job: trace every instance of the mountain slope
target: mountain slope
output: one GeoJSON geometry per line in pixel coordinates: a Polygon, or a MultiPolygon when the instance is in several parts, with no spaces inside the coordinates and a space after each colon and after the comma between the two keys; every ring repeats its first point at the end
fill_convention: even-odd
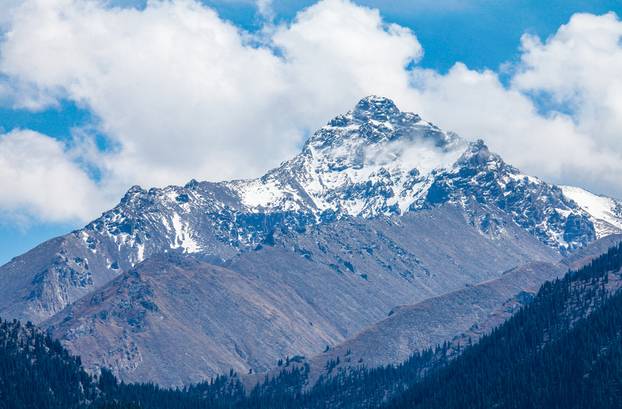
{"type": "Polygon", "coordinates": [[[568,186],[560,186],[565,196],[573,200],[585,211],[592,216],[596,231],[597,237],[604,237],[608,235],[622,232],[622,202],[608,197],[597,195],[580,188],[568,186]]]}
{"type": "Polygon", "coordinates": [[[561,280],[544,285],[532,303],[444,368],[433,372],[389,406],[393,408],[482,408],[487,407],[510,408],[540,407],[545,408],[606,408],[619,406],[621,394],[622,312],[622,247],[622,243],[577,272],[570,273],[561,280]]]}
{"type": "Polygon", "coordinates": [[[415,353],[402,364],[373,368],[359,366],[339,367],[342,362],[356,362],[355,350],[325,363],[330,377],[324,376],[310,387],[307,383],[310,369],[291,360],[277,373],[259,384],[253,391],[248,400],[234,404],[233,408],[325,408],[339,409],[384,407],[388,402],[390,408],[558,408],[619,407],[622,366],[620,321],[622,317],[622,244],[618,244],[583,267],[567,274],[562,279],[545,283],[531,301],[506,322],[480,340],[463,338],[460,350],[448,343],[438,347],[415,353]]]}
{"type": "Polygon", "coordinates": [[[121,268],[130,266],[128,262],[120,261],[115,265],[110,262],[111,256],[103,250],[94,253],[80,238],[77,232],[45,242],[23,255],[16,257],[0,268],[2,283],[0,287],[0,312],[2,316],[38,323],[62,309],[71,302],[85,295],[108,282],[122,271],[121,268]]]}
{"type": "MultiPolygon", "coordinates": [[[[415,353],[421,353],[438,345],[448,345],[448,354],[455,353],[460,347],[476,340],[509,318],[523,306],[531,302],[536,291],[544,282],[563,275],[569,269],[581,268],[622,240],[622,235],[610,235],[585,247],[558,263],[532,262],[505,272],[499,277],[474,285],[467,285],[457,290],[410,305],[404,305],[393,308],[385,318],[364,329],[359,333],[315,356],[309,357],[293,365],[308,368],[304,381],[306,387],[310,387],[321,377],[331,376],[342,371],[361,367],[372,368],[404,362],[415,353]]],[[[248,389],[264,379],[264,374],[242,376],[248,389]]],[[[269,371],[268,376],[277,376],[282,369],[278,367],[269,371]]]]}
{"type": "Polygon", "coordinates": [[[622,241],[622,235],[610,235],[595,242],[557,263],[533,262],[506,271],[500,277],[425,300],[413,305],[404,305],[392,309],[389,316],[326,352],[310,360],[311,369],[324,368],[326,362],[340,357],[341,363],[338,367],[363,365],[369,368],[403,362],[416,351],[420,352],[448,342],[454,347],[475,341],[508,319],[521,308],[531,302],[536,292],[543,283],[562,276],[570,269],[579,269],[622,241]]]}
{"type": "Polygon", "coordinates": [[[151,257],[95,292],[72,304],[43,324],[73,352],[81,355],[87,368],[94,369],[106,364],[125,380],[153,380],[165,385],[194,382],[233,369],[241,373],[265,371],[273,367],[279,359],[298,354],[312,356],[322,351],[326,345],[336,344],[384,317],[397,304],[407,304],[462,287],[466,284],[497,277],[499,266],[510,267],[530,257],[551,260],[554,256],[535,239],[517,227],[505,238],[486,240],[476,228],[467,224],[460,210],[450,205],[404,216],[397,225],[385,219],[366,221],[342,219],[329,225],[310,226],[305,232],[280,232],[274,235],[272,244],[265,244],[253,251],[244,252],[217,266],[212,258],[177,254],[151,257]],[[184,349],[174,348],[180,341],[184,349]]]}
{"type": "Polygon", "coordinates": [[[324,368],[326,362],[340,358],[341,363],[338,368],[354,365],[364,365],[370,368],[403,362],[416,351],[424,351],[447,342],[464,345],[470,337],[475,340],[510,317],[519,309],[530,302],[535,292],[543,282],[556,278],[564,273],[562,266],[556,264],[539,262],[527,264],[504,273],[502,277],[422,301],[413,305],[400,306],[391,310],[388,317],[319,356],[315,357],[311,360],[311,368],[324,368]],[[343,360],[347,356],[349,361],[343,360]]]}

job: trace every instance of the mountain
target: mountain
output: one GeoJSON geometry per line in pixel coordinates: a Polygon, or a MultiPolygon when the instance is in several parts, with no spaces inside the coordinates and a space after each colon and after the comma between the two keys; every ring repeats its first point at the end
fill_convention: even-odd
{"type": "Polygon", "coordinates": [[[75,302],[42,324],[73,352],[81,355],[87,368],[95,369],[108,364],[124,380],[155,380],[164,385],[190,383],[233,369],[241,373],[265,371],[273,367],[279,359],[297,354],[314,355],[381,319],[397,304],[407,304],[497,276],[499,266],[511,267],[530,257],[552,260],[552,255],[533,238],[518,228],[511,229],[514,239],[489,240],[466,222],[462,213],[454,207],[441,207],[434,210],[410,214],[401,218],[399,225],[384,218],[368,220],[338,220],[327,225],[310,226],[304,232],[275,233],[272,246],[264,243],[259,249],[243,252],[223,263],[215,264],[209,256],[205,261],[197,255],[170,253],[151,257],[96,291],[75,302]]]}
{"type": "Polygon", "coordinates": [[[233,369],[242,372],[267,370],[285,356],[299,354],[311,356],[346,339],[383,318],[397,305],[412,304],[500,276],[505,271],[530,262],[554,262],[596,240],[598,217],[565,195],[560,188],[519,172],[478,141],[469,143],[410,113],[401,112],[390,99],[367,96],[345,115],[337,116],[308,139],[300,154],[258,179],[215,183],[192,181],[185,185],[148,190],[133,186],[116,207],[79,230],[47,242],[1,267],[0,314],[40,323],[72,351],[80,354],[89,370],[108,365],[125,380],[150,380],[169,385],[192,382],[233,369]],[[189,340],[186,349],[170,350],[181,340],[189,340]]]}

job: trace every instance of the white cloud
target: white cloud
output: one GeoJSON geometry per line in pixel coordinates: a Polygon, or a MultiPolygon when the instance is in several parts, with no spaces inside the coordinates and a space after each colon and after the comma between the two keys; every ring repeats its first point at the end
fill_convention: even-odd
{"type": "Polygon", "coordinates": [[[18,222],[27,223],[33,218],[48,221],[89,220],[105,200],[95,184],[73,161],[70,155],[59,141],[32,131],[13,131],[7,134],[0,135],[0,184],[3,192],[0,196],[0,212],[18,222]]]}
{"type": "Polygon", "coordinates": [[[282,26],[273,36],[273,43],[284,53],[286,73],[290,79],[289,93],[295,109],[304,109],[303,117],[312,117],[314,123],[324,122],[334,115],[352,107],[361,96],[372,94],[391,96],[404,95],[409,91],[409,73],[406,69],[407,64],[422,57],[423,49],[410,29],[393,24],[388,25],[384,23],[378,11],[357,6],[347,1],[335,0],[325,0],[299,14],[291,26],[282,26]]]}
{"type": "Polygon", "coordinates": [[[270,48],[249,44],[248,35],[218,17],[213,11],[192,1],[152,2],[145,10],[104,8],[98,2],[66,0],[32,1],[25,3],[14,19],[9,37],[2,47],[0,69],[16,81],[30,83],[60,98],[69,98],[87,106],[100,118],[103,131],[122,147],[117,154],[107,155],[100,161],[108,177],[129,184],[159,185],[183,182],[193,177],[213,179],[254,176],[294,154],[302,140],[304,130],[317,127],[333,114],[350,107],[356,99],[372,90],[387,94],[395,85],[407,86],[407,74],[403,69],[408,60],[419,55],[421,49],[412,32],[396,26],[384,27],[378,12],[360,8],[346,1],[328,0],[303,12],[293,26],[277,30],[274,41],[286,57],[277,57],[270,48]]]}
{"type": "Polygon", "coordinates": [[[103,131],[121,146],[119,154],[105,156],[101,161],[108,176],[126,182],[156,185],[184,182],[194,175],[219,178],[255,173],[264,166],[271,154],[281,155],[293,152],[296,136],[277,145],[278,137],[269,132],[273,124],[267,110],[273,106],[282,86],[278,60],[267,50],[246,46],[236,28],[220,20],[214,12],[191,2],[155,3],[143,11],[131,9],[105,9],[95,2],[51,1],[32,2],[18,16],[9,40],[3,48],[3,70],[15,77],[34,83],[50,92],[85,104],[100,118],[103,131]],[[245,163],[232,173],[230,163],[245,163]],[[266,125],[254,127],[264,117],[266,125]],[[22,56],[24,47],[28,50],[28,57],[22,56]]]}
{"type": "MultiPolygon", "coordinates": [[[[10,19],[10,30],[0,48],[0,72],[20,87],[16,102],[34,109],[66,97],[90,109],[99,120],[98,125],[116,148],[83,158],[102,169],[101,189],[115,196],[134,182],[147,186],[182,183],[192,178],[212,180],[256,176],[297,152],[306,132],[321,126],[329,118],[348,109],[363,95],[379,94],[394,98],[402,107],[419,112],[440,125],[470,138],[483,137],[511,163],[554,182],[575,183],[622,196],[622,185],[613,177],[620,172],[621,143],[614,138],[622,130],[619,93],[620,51],[619,33],[621,22],[614,16],[577,15],[545,44],[529,36],[523,39],[522,60],[510,87],[502,85],[495,71],[475,72],[459,63],[446,75],[406,66],[422,57],[423,49],[410,29],[384,23],[378,11],[353,4],[346,0],[324,0],[301,12],[290,25],[271,26],[256,36],[242,31],[200,3],[188,0],[150,1],[145,9],[108,8],[102,0],[24,0],[10,19]],[[559,103],[572,103],[575,113],[571,116],[560,113],[538,114],[530,93],[548,93],[559,103]]],[[[260,1],[258,5],[269,11],[270,1],[260,1]]]]}
{"type": "Polygon", "coordinates": [[[274,10],[273,9],[272,0],[256,0],[256,4],[257,8],[258,11],[261,16],[269,21],[273,20],[275,16],[274,10]]]}
{"type": "Polygon", "coordinates": [[[622,121],[622,42],[622,22],[611,12],[602,16],[577,14],[553,36],[544,43],[532,36],[523,36],[521,61],[517,66],[509,88],[502,85],[496,73],[490,71],[476,72],[459,63],[446,75],[418,70],[414,73],[419,90],[419,107],[423,114],[469,138],[482,137],[508,161],[527,172],[557,183],[582,185],[595,191],[622,197],[622,121]],[[539,113],[532,97],[534,97],[552,101],[561,109],[544,115],[539,113]]]}
{"type": "Polygon", "coordinates": [[[522,40],[522,63],[519,73],[513,78],[513,84],[518,90],[548,94],[556,103],[569,105],[579,127],[585,132],[604,150],[612,150],[619,154],[622,153],[622,66],[622,23],[614,13],[601,16],[586,14],[575,14],[568,24],[561,27],[555,35],[543,43],[533,36],[525,35],[522,40]]]}

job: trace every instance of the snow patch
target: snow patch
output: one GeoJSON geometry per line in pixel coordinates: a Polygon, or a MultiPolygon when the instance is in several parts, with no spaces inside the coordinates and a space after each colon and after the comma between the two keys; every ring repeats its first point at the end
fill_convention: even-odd
{"type": "Polygon", "coordinates": [[[137,261],[135,262],[139,263],[142,262],[145,258],[144,254],[145,252],[145,248],[144,244],[139,244],[135,247],[137,247],[137,261]]]}
{"type": "Polygon", "coordinates": [[[200,251],[200,245],[193,239],[192,234],[192,230],[187,222],[182,221],[181,217],[176,213],[172,213],[172,224],[175,235],[171,248],[180,248],[186,253],[194,253],[200,251]]]}
{"type": "Polygon", "coordinates": [[[597,239],[610,234],[618,233],[622,233],[622,203],[618,202],[614,199],[603,196],[597,195],[581,188],[569,186],[559,186],[562,190],[563,194],[575,202],[595,220],[593,221],[596,229],[597,239]]]}

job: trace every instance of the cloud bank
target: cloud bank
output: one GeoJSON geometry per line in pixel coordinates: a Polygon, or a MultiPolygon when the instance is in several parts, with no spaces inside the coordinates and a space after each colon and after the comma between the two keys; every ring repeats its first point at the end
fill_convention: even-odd
{"type": "MultiPolygon", "coordinates": [[[[423,117],[469,138],[482,137],[510,163],[552,182],[579,184],[604,193],[622,196],[622,183],[616,175],[622,174],[622,103],[620,98],[622,63],[622,22],[614,15],[576,15],[547,41],[524,35],[519,60],[512,68],[509,86],[502,83],[496,71],[478,72],[458,63],[445,75],[416,67],[424,52],[413,31],[384,21],[378,11],[343,0],[324,0],[300,12],[293,21],[252,35],[221,19],[212,9],[190,0],[152,1],[143,9],[108,7],[105,2],[92,0],[25,0],[14,6],[0,21],[6,32],[0,44],[0,91],[15,106],[41,110],[67,99],[90,110],[98,122],[91,125],[107,137],[107,149],[94,149],[87,130],[82,130],[71,151],[49,137],[22,131],[27,140],[56,147],[52,156],[68,175],[63,180],[81,187],[57,195],[53,191],[60,174],[43,172],[47,191],[30,179],[22,179],[23,193],[20,204],[24,214],[54,220],[75,218],[86,221],[108,206],[130,185],[158,186],[183,183],[192,178],[214,180],[257,176],[295,154],[306,135],[338,113],[348,110],[362,95],[377,94],[394,98],[401,108],[421,113],[423,117]],[[102,175],[95,182],[78,163],[87,163],[102,175]],[[48,197],[49,209],[39,204],[38,196],[48,197]],[[81,206],[62,206],[71,202],[81,206]]],[[[22,148],[11,142],[17,136],[0,134],[0,145],[9,159],[22,148]]],[[[17,206],[3,200],[0,208],[11,210],[17,206]]],[[[18,163],[2,164],[19,172],[18,163]]],[[[270,2],[260,2],[268,14],[270,2]]],[[[0,187],[10,186],[2,175],[0,187]]]]}

